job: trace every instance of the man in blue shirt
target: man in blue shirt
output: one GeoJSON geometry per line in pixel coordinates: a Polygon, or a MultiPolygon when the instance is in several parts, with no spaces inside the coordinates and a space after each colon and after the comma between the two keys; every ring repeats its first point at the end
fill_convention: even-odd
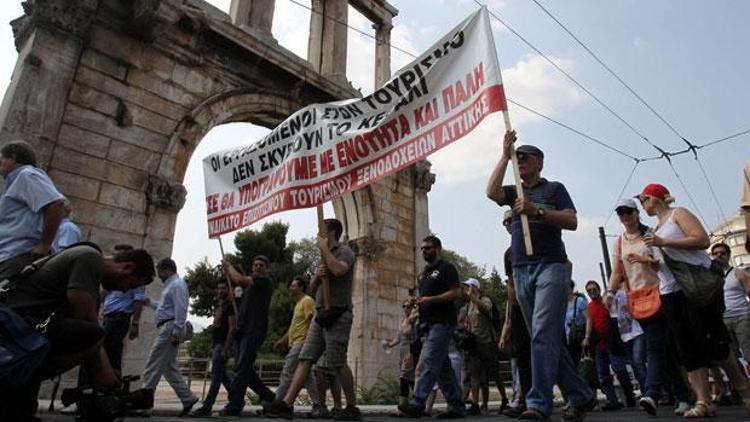
{"type": "Polygon", "coordinates": [[[163,374],[183,404],[182,417],[188,415],[192,408],[199,400],[191,391],[181,374],[177,360],[179,345],[184,339],[189,301],[189,293],[185,281],[178,275],[175,262],[171,258],[166,258],[157,263],[157,273],[164,283],[164,288],[159,302],[154,302],[146,298],[146,303],[156,310],[155,320],[158,331],[143,373],[143,390],[151,391],[151,398],[163,374]]]}
{"type": "Polygon", "coordinates": [[[63,217],[58,228],[53,242],[51,246],[52,253],[56,253],[72,245],[81,241],[81,232],[77,225],[71,220],[72,209],[72,205],[68,199],[64,199],[63,204],[63,217]]]}
{"type": "Polygon", "coordinates": [[[38,168],[34,151],[28,143],[21,141],[14,141],[4,145],[0,151],[0,175],[4,178],[5,186],[4,191],[0,197],[0,268],[0,275],[10,275],[18,273],[23,267],[36,259],[48,255],[63,214],[63,197],[43,170],[38,168]]]}
{"type": "Polygon", "coordinates": [[[520,176],[523,182],[524,199],[518,198],[515,185],[503,186],[502,182],[510,160],[516,136],[514,130],[505,134],[502,157],[490,176],[487,188],[487,196],[501,206],[509,205],[513,207],[511,255],[517,298],[531,335],[532,386],[526,398],[527,409],[518,419],[547,419],[553,411],[553,387],[557,383],[569,403],[563,414],[563,421],[582,421],[586,412],[595,406],[596,397],[578,373],[569,353],[563,344],[565,313],[570,287],[572,265],[568,261],[561,235],[562,229],[573,230],[577,228],[576,211],[570,196],[562,183],[548,181],[541,177],[545,154],[538,148],[530,145],[524,145],[515,150],[520,176]],[[534,255],[526,255],[520,215],[528,216],[534,255]]]}

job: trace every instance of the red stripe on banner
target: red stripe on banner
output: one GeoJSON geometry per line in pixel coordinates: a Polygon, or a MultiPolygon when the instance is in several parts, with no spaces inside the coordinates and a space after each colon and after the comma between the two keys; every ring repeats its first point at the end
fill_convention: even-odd
{"type": "Polygon", "coordinates": [[[238,211],[208,219],[209,237],[213,237],[230,232],[251,224],[265,217],[281,211],[313,207],[364,187],[417,162],[466,135],[479,125],[489,114],[499,111],[507,110],[507,103],[502,85],[494,85],[487,88],[468,106],[445,121],[431,129],[406,141],[377,158],[355,167],[342,174],[317,183],[286,188],[272,194],[258,203],[238,211]]]}

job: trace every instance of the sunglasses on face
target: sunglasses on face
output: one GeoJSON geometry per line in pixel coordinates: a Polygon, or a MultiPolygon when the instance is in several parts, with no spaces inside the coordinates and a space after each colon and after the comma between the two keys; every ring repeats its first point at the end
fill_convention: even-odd
{"type": "Polygon", "coordinates": [[[650,198],[649,196],[639,196],[638,199],[639,201],[642,205],[646,203],[650,198]]]}
{"type": "Polygon", "coordinates": [[[623,207],[621,208],[616,209],[616,212],[618,216],[630,215],[637,211],[631,208],[623,207]]]}
{"type": "Polygon", "coordinates": [[[529,154],[522,152],[518,152],[516,153],[517,161],[520,162],[525,161],[530,158],[534,158],[535,157],[533,154],[529,154]]]}
{"type": "Polygon", "coordinates": [[[434,249],[434,246],[422,246],[420,249],[423,251],[430,250],[434,249]]]}
{"type": "Polygon", "coordinates": [[[507,219],[502,222],[503,226],[510,226],[511,224],[511,219],[507,219]]]}
{"type": "Polygon", "coordinates": [[[715,251],[710,254],[713,256],[719,256],[726,255],[728,254],[724,251],[723,250],[719,251],[715,251]]]}

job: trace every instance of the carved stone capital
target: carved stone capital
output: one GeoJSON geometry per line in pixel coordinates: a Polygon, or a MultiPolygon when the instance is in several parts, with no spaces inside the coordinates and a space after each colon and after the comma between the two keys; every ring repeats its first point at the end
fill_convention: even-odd
{"type": "Polygon", "coordinates": [[[95,16],[99,0],[79,0],[75,1],[65,0],[28,0],[22,3],[25,15],[12,21],[11,26],[14,34],[16,47],[19,51],[34,28],[39,27],[72,36],[82,42],[84,41],[95,16]]]}
{"type": "Polygon", "coordinates": [[[150,204],[155,205],[176,211],[179,211],[184,206],[186,197],[186,188],[180,183],[168,180],[154,175],[150,175],[148,180],[147,195],[150,204]]]}
{"type": "Polygon", "coordinates": [[[427,160],[423,160],[414,164],[414,183],[415,189],[419,189],[424,191],[429,192],[436,179],[435,174],[430,171],[431,167],[431,163],[427,160]]]}
{"type": "Polygon", "coordinates": [[[349,240],[348,244],[352,249],[356,256],[363,256],[371,258],[375,258],[381,256],[385,253],[387,246],[387,242],[383,240],[377,239],[371,236],[365,236],[355,239],[349,240]]]}

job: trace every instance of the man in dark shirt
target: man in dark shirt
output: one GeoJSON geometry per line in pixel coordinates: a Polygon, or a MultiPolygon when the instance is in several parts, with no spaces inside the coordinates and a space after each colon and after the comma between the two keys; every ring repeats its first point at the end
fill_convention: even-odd
{"type": "Polygon", "coordinates": [[[545,154],[538,148],[530,145],[523,145],[514,151],[513,146],[517,136],[513,130],[505,134],[502,157],[493,171],[487,186],[487,196],[500,206],[511,205],[514,212],[511,225],[511,257],[517,298],[531,335],[532,386],[526,398],[527,410],[521,415],[522,419],[547,419],[553,410],[553,388],[556,382],[569,402],[562,418],[567,421],[582,421],[586,412],[595,404],[595,396],[577,371],[567,350],[563,345],[565,312],[569,293],[572,267],[568,261],[561,235],[562,229],[573,230],[577,228],[576,211],[570,196],[562,183],[548,181],[541,177],[545,154]],[[520,177],[523,182],[524,199],[519,198],[515,185],[502,186],[502,182],[513,153],[516,155],[520,177]],[[521,221],[521,214],[528,216],[533,255],[526,254],[521,221]]]}
{"type": "Polygon", "coordinates": [[[37,409],[36,399],[41,381],[62,373],[80,364],[85,365],[92,378],[93,386],[100,391],[119,386],[120,380],[101,345],[104,332],[99,325],[97,306],[100,287],[110,290],[126,290],[139,287],[150,283],[154,274],[154,265],[151,257],[145,250],[139,249],[112,256],[103,256],[98,249],[85,244],[67,249],[52,257],[27,278],[18,281],[8,294],[6,305],[32,325],[47,324],[44,334],[50,344],[50,349],[45,359],[31,380],[26,385],[19,385],[10,397],[6,395],[0,399],[0,421],[34,420],[33,415],[37,409]]]}
{"type": "Polygon", "coordinates": [[[231,380],[226,371],[226,362],[231,350],[233,335],[236,325],[236,317],[229,287],[226,280],[220,280],[217,284],[216,293],[218,300],[218,304],[214,312],[212,339],[211,376],[211,384],[201,407],[192,413],[192,417],[203,417],[211,415],[211,410],[222,384],[229,393],[231,380]]]}
{"type": "Polygon", "coordinates": [[[459,294],[460,287],[458,273],[454,265],[441,258],[442,245],[440,239],[434,236],[429,236],[423,239],[421,248],[423,257],[427,264],[419,276],[419,295],[414,301],[419,307],[419,323],[418,334],[424,338],[421,353],[419,358],[417,380],[410,404],[402,404],[397,407],[402,413],[410,417],[420,417],[424,411],[426,399],[437,381],[448,404],[448,410],[438,417],[447,418],[453,417],[460,418],[465,416],[465,408],[461,396],[460,388],[448,356],[449,348],[457,321],[457,314],[454,302],[459,294]]]}
{"type": "Polygon", "coordinates": [[[223,261],[224,270],[233,283],[244,288],[238,314],[237,329],[235,334],[237,347],[235,374],[229,390],[229,402],[221,412],[221,416],[240,416],[245,403],[245,394],[248,387],[260,396],[261,401],[272,402],[275,394],[261,381],[253,366],[256,359],[258,350],[264,342],[267,333],[268,323],[268,313],[274,289],[274,283],[268,274],[270,261],[266,256],[258,255],[252,260],[252,273],[249,277],[241,274],[227,261],[223,261]]]}

